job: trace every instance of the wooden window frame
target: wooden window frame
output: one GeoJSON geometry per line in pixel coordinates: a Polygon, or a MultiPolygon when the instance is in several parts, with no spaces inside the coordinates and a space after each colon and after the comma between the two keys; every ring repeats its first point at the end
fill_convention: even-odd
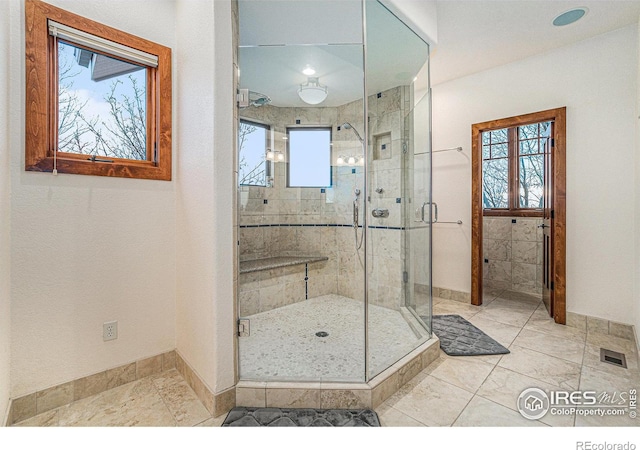
{"type": "Polygon", "coordinates": [[[53,172],[54,164],[58,173],[160,180],[170,181],[172,172],[172,106],[171,49],[69,12],[37,0],[25,0],[26,105],[25,171],[53,172]],[[57,143],[58,76],[57,53],[53,38],[49,36],[48,19],[104,39],[157,56],[158,68],[147,68],[147,161],[116,158],[108,158],[112,162],[92,161],[84,155],[56,151],[57,143]]]}
{"type": "Polygon", "coordinates": [[[482,136],[483,133],[503,129],[507,129],[507,137],[508,153],[506,158],[508,162],[508,208],[488,208],[482,207],[484,216],[491,216],[498,217],[502,216],[517,217],[543,217],[543,208],[524,208],[519,206],[520,202],[519,189],[520,176],[519,163],[520,153],[519,146],[520,140],[518,131],[520,127],[545,122],[549,120],[523,122],[517,117],[513,118],[501,119],[492,122],[492,128],[480,129],[474,128],[473,141],[479,140],[478,147],[481,164],[485,161],[482,154],[483,149],[482,136]]]}

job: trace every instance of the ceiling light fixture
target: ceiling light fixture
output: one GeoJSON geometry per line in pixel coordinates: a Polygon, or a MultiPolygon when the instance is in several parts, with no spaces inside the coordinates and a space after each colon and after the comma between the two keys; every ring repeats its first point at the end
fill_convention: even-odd
{"type": "Polygon", "coordinates": [[[575,8],[571,10],[565,12],[557,16],[553,21],[553,25],[559,27],[568,25],[574,23],[584,17],[589,10],[585,7],[581,7],[579,8],[575,8]]]}
{"type": "Polygon", "coordinates": [[[304,102],[308,104],[315,105],[321,103],[326,99],[328,94],[328,90],[327,86],[321,85],[317,77],[308,77],[307,83],[301,84],[298,90],[298,95],[304,102]]]}
{"type": "Polygon", "coordinates": [[[307,76],[311,76],[315,74],[316,73],[315,69],[311,66],[307,64],[303,70],[302,71],[303,74],[307,76]]]}

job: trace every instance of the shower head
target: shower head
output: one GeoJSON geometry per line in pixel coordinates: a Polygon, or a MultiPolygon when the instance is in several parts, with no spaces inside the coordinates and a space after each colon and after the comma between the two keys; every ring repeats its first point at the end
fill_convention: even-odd
{"type": "Polygon", "coordinates": [[[361,144],[364,144],[364,141],[358,132],[349,122],[346,122],[342,124],[341,127],[345,129],[350,129],[354,132],[361,144]]]}
{"type": "Polygon", "coordinates": [[[269,96],[258,92],[253,91],[249,91],[248,106],[259,107],[265,105],[270,104],[272,100],[269,96]]]}

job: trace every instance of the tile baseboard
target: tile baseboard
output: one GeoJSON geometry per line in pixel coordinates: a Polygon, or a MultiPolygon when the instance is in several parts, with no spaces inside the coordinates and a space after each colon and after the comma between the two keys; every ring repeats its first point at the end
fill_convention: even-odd
{"type": "Polygon", "coordinates": [[[609,335],[627,340],[635,341],[638,346],[638,340],[635,327],[629,324],[625,324],[595,317],[571,312],[566,312],[566,325],[575,328],[585,332],[609,335]]]}
{"type": "Polygon", "coordinates": [[[217,417],[226,413],[236,406],[236,392],[235,385],[219,393],[215,393],[211,390],[176,350],[176,368],[190,387],[192,388],[198,398],[213,417],[217,417]]]}
{"type": "Polygon", "coordinates": [[[433,296],[441,298],[460,302],[470,304],[471,300],[471,294],[468,292],[460,291],[449,289],[437,287],[433,286],[433,296]]]}
{"type": "Polygon", "coordinates": [[[174,349],[151,357],[145,358],[84,377],[67,382],[15,398],[10,400],[4,422],[4,426],[9,426],[48,411],[99,393],[103,392],[157,373],[176,368],[176,353],[174,349]]]}

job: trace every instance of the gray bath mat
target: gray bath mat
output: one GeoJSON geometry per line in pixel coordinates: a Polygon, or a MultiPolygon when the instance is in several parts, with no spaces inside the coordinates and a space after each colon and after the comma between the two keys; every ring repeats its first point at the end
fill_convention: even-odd
{"type": "Polygon", "coordinates": [[[432,317],[432,323],[433,331],[440,340],[441,349],[448,355],[453,356],[471,356],[504,354],[511,353],[508,349],[503,346],[459,315],[437,315],[432,317]]]}
{"type": "Polygon", "coordinates": [[[259,427],[263,426],[278,427],[320,427],[324,426],[331,427],[381,427],[377,414],[370,409],[356,410],[333,409],[273,408],[262,408],[236,407],[229,412],[222,425],[227,426],[259,427]]]}

